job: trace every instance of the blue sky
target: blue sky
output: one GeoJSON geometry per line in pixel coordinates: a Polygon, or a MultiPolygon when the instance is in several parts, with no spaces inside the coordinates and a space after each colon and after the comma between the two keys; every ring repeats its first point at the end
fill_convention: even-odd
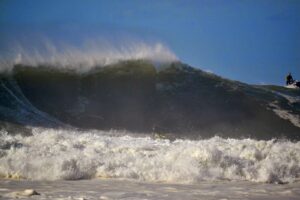
{"type": "Polygon", "coordinates": [[[54,39],[69,41],[75,43],[82,37],[95,37],[100,35],[104,37],[116,38],[129,37],[152,41],[160,41],[167,45],[182,61],[193,66],[212,71],[224,77],[249,83],[259,84],[263,83],[283,85],[285,76],[291,71],[295,79],[300,79],[300,0],[174,0],[170,1],[164,0],[97,0],[69,0],[0,0],[0,48],[6,45],[12,39],[17,40],[38,33],[54,39]]]}

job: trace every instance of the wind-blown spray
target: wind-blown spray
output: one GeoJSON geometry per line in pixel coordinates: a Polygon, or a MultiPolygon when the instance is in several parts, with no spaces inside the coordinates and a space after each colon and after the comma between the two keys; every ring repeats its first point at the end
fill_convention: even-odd
{"type": "Polygon", "coordinates": [[[169,50],[166,46],[159,42],[154,43],[138,42],[124,42],[121,44],[116,45],[104,40],[95,40],[86,42],[82,45],[77,46],[68,44],[56,44],[48,40],[44,40],[38,47],[30,47],[19,44],[12,45],[11,49],[9,53],[0,57],[0,71],[9,70],[16,64],[21,64],[33,66],[45,65],[60,68],[72,69],[81,72],[87,71],[96,66],[104,66],[116,63],[117,62],[125,60],[140,60],[140,59],[152,61],[154,63],[167,63],[179,60],[174,53],[169,50]]]}

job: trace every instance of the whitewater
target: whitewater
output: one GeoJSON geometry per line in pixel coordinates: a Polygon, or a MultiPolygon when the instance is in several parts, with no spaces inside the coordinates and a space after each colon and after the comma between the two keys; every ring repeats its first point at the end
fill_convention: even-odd
{"type": "Polygon", "coordinates": [[[191,141],[178,139],[173,141],[148,136],[136,137],[124,132],[84,131],[46,129],[34,128],[31,136],[11,135],[1,132],[0,173],[2,177],[24,178],[34,180],[67,180],[90,179],[99,177],[110,178],[123,178],[151,182],[184,183],[198,183],[202,181],[231,180],[239,180],[255,182],[276,183],[291,183],[299,180],[300,168],[300,142],[293,142],[281,140],[271,140],[267,141],[248,139],[239,140],[216,137],[204,140],[191,141]]]}
{"type": "Polygon", "coordinates": [[[5,131],[1,131],[0,142],[0,189],[0,198],[6,199],[23,198],[28,198],[32,195],[27,195],[28,188],[34,188],[39,196],[31,196],[40,199],[184,199],[227,199],[231,197],[237,199],[298,199],[300,193],[299,189],[300,161],[300,142],[292,142],[285,140],[278,140],[228,139],[217,137],[199,140],[163,139],[156,135],[138,135],[124,131],[104,131],[92,130],[88,131],[70,130],[60,130],[40,128],[32,128],[32,136],[10,135],[5,131]]]}

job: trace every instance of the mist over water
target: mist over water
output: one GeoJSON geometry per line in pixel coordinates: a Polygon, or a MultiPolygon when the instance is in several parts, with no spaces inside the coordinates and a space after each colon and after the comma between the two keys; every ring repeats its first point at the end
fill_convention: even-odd
{"type": "Polygon", "coordinates": [[[0,71],[11,70],[15,64],[20,64],[33,66],[46,65],[57,68],[71,69],[80,72],[85,72],[96,66],[104,66],[116,63],[120,61],[129,60],[148,60],[156,64],[173,62],[178,60],[177,56],[163,44],[159,42],[147,42],[139,40],[124,41],[117,44],[108,40],[103,39],[87,40],[78,45],[61,42],[55,42],[48,39],[44,39],[31,45],[14,42],[0,58],[0,71]]]}

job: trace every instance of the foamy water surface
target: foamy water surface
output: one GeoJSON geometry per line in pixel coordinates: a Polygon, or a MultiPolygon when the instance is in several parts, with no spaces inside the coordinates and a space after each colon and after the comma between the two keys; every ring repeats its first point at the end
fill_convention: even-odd
{"type": "Polygon", "coordinates": [[[300,178],[300,142],[280,141],[260,141],[249,139],[224,139],[217,137],[205,140],[192,141],[188,140],[178,140],[172,141],[165,139],[154,139],[150,137],[136,137],[117,132],[91,131],[82,132],[71,130],[61,130],[33,128],[33,136],[9,135],[2,131],[0,143],[0,173],[2,177],[21,178],[37,180],[65,180],[90,179],[99,177],[112,178],[123,178],[151,182],[157,182],[196,183],[205,180],[211,181],[218,180],[244,180],[254,182],[267,182],[272,183],[293,182],[300,178]],[[117,134],[123,136],[115,136],[117,134]]]}

